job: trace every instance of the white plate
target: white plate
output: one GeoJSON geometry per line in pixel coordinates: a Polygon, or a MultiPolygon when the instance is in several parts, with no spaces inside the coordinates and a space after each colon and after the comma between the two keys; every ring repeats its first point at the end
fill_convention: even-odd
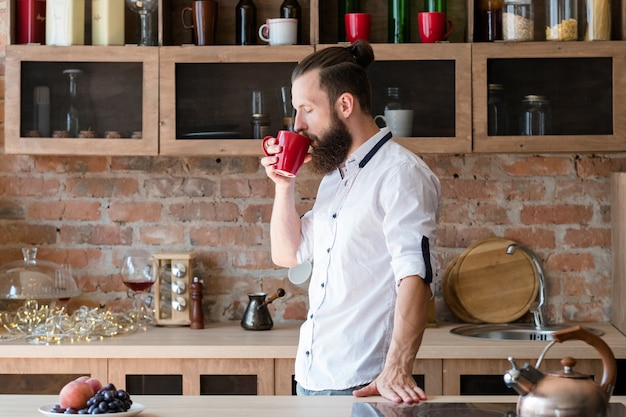
{"type": "MultiPolygon", "coordinates": [[[[128,417],[138,414],[143,411],[145,407],[141,404],[134,402],[129,410],[125,412],[115,413],[111,413],[99,414],[105,416],[128,417]]],[[[50,411],[55,405],[43,405],[38,410],[43,414],[50,417],[55,417],[64,416],[67,414],[61,413],[55,413],[50,411]]]]}

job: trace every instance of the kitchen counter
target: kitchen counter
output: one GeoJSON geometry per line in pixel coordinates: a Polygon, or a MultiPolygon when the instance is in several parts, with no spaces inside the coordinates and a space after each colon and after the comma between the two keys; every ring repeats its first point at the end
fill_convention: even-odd
{"type": "MultiPolygon", "coordinates": [[[[227,416],[232,417],[301,417],[350,417],[353,402],[387,402],[380,397],[355,398],[350,396],[316,397],[276,396],[271,397],[251,396],[133,396],[134,401],[144,406],[145,410],[138,415],[142,417],[178,417],[184,412],[185,417],[227,416]]],[[[37,411],[40,406],[56,404],[59,396],[25,395],[0,395],[0,417],[35,417],[44,415],[37,411]]],[[[513,403],[517,400],[517,396],[498,397],[494,396],[432,396],[428,402],[488,402],[513,403]]],[[[626,397],[613,397],[611,401],[625,403],[626,397]]]]}
{"type": "MultiPolygon", "coordinates": [[[[292,391],[292,379],[298,336],[299,323],[278,324],[270,331],[245,331],[237,322],[206,325],[205,329],[193,330],[188,327],[153,327],[144,332],[106,338],[102,341],[55,345],[31,345],[22,340],[0,342],[0,368],[3,374],[28,375],[55,374],[90,375],[103,381],[111,381],[121,388],[125,388],[129,375],[170,375],[180,378],[182,386],[175,389],[186,396],[204,394],[203,376],[230,375],[242,379],[252,375],[256,380],[256,390],[241,393],[263,395],[289,395],[292,391]]],[[[510,368],[507,358],[512,355],[520,366],[524,361],[534,364],[548,342],[538,341],[486,340],[454,335],[449,332],[455,325],[441,325],[439,328],[427,328],[413,368],[413,374],[424,379],[424,387],[430,395],[458,395],[464,393],[461,381],[473,376],[490,375],[500,378],[504,371],[510,368]]],[[[567,355],[577,359],[576,371],[598,376],[604,373],[599,354],[594,348],[579,340],[555,344],[547,353],[543,366],[544,370],[560,369],[559,361],[567,355]]],[[[588,324],[605,332],[603,339],[608,343],[617,358],[626,358],[626,337],[609,323],[588,324]]],[[[5,395],[22,391],[4,391],[5,395]]]]}
{"type": "MultiPolygon", "coordinates": [[[[217,359],[252,358],[295,359],[299,324],[279,324],[269,331],[245,331],[237,322],[206,325],[205,329],[193,330],[187,327],[154,327],[145,332],[106,338],[102,341],[55,345],[30,345],[23,341],[10,341],[0,342],[0,358],[16,358],[20,357],[39,358],[172,358],[217,359]]],[[[417,359],[505,359],[509,356],[521,358],[537,358],[548,342],[537,341],[486,340],[450,334],[450,329],[457,326],[448,324],[433,328],[427,327],[417,359]]],[[[595,359],[599,357],[595,349],[580,341],[570,341],[565,343],[558,343],[550,349],[546,358],[561,358],[566,355],[579,359],[595,359]]],[[[587,323],[583,325],[603,330],[603,338],[611,348],[617,358],[626,358],[626,337],[609,323],[587,323]]]]}

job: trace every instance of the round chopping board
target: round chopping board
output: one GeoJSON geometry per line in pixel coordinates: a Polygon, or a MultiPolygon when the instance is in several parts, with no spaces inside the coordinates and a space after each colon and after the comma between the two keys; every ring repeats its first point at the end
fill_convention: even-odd
{"type": "Polygon", "coordinates": [[[460,304],[454,289],[453,278],[453,274],[455,274],[455,267],[460,257],[456,257],[447,267],[442,278],[442,295],[452,313],[465,322],[470,323],[480,323],[480,321],[470,315],[460,304]]]}
{"type": "Polygon", "coordinates": [[[467,249],[455,264],[451,276],[450,284],[460,306],[472,317],[480,321],[488,323],[507,323],[517,320],[527,313],[531,305],[536,299],[539,289],[539,283],[537,273],[529,257],[523,251],[519,250],[510,255],[506,253],[507,247],[516,241],[500,238],[489,238],[478,242],[467,249]]]}

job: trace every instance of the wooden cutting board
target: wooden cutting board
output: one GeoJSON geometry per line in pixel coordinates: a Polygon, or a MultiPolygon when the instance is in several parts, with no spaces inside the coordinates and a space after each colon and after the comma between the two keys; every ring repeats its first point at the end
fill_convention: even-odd
{"type": "Polygon", "coordinates": [[[512,255],[507,255],[506,250],[509,245],[516,242],[508,239],[498,238],[489,238],[478,242],[467,249],[455,264],[448,284],[455,295],[461,308],[476,320],[488,323],[505,323],[515,321],[527,313],[531,305],[536,299],[539,289],[538,277],[529,257],[523,251],[518,250],[512,255]]]}
{"type": "Polygon", "coordinates": [[[463,321],[470,323],[503,323],[515,321],[527,313],[531,305],[536,299],[539,289],[538,277],[530,259],[524,252],[518,250],[512,255],[506,255],[506,248],[515,241],[493,237],[474,242],[459,256],[450,263],[445,271],[442,282],[442,294],[450,310],[463,321]]]}

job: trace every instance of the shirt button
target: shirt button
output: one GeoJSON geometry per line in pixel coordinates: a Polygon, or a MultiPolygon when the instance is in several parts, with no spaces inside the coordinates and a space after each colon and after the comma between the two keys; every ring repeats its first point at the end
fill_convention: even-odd
{"type": "Polygon", "coordinates": [[[333,213],[332,217],[335,218],[337,217],[337,214],[335,213],[333,213]]]}
{"type": "Polygon", "coordinates": [[[311,314],[310,317],[311,320],[313,318],[313,314],[311,314]]]}
{"type": "Polygon", "coordinates": [[[308,357],[310,355],[310,351],[306,351],[305,353],[308,357]]]}
{"type": "Polygon", "coordinates": [[[324,288],[325,286],[324,282],[323,284],[322,282],[321,287],[324,288]]]}
{"type": "Polygon", "coordinates": [[[330,253],[331,249],[332,248],[327,248],[327,253],[330,253]]]}

